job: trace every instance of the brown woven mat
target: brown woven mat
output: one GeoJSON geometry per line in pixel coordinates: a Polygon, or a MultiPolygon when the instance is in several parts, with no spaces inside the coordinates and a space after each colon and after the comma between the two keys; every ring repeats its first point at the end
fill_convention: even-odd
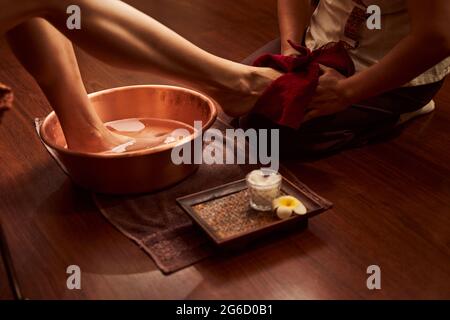
{"type": "MultiPolygon", "coordinates": [[[[237,165],[203,165],[194,175],[172,188],[156,193],[147,195],[118,197],[94,194],[94,199],[98,207],[105,217],[125,235],[136,242],[144,251],[150,255],[160,270],[166,274],[174,272],[196,263],[218,251],[214,244],[207,236],[176,203],[177,198],[244,178],[251,169],[237,165]]],[[[314,193],[285,169],[281,168],[281,173],[291,181],[295,183],[297,187],[309,195],[326,208],[331,207],[331,203],[314,193]]]]}

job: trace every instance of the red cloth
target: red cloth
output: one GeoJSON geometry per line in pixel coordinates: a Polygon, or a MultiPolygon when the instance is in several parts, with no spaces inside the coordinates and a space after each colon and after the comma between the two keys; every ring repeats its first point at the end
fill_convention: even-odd
{"type": "Polygon", "coordinates": [[[255,61],[253,65],[259,67],[269,67],[277,70],[285,74],[273,82],[265,91],[256,104],[253,112],[260,114],[274,122],[280,125],[298,129],[302,122],[304,115],[304,111],[311,101],[318,85],[318,80],[321,73],[319,64],[335,69],[348,78],[355,73],[355,69],[354,64],[345,47],[344,43],[340,42],[327,45],[317,50],[313,51],[305,47],[296,45],[291,42],[289,43],[301,54],[297,57],[267,54],[260,57],[255,61]]]}

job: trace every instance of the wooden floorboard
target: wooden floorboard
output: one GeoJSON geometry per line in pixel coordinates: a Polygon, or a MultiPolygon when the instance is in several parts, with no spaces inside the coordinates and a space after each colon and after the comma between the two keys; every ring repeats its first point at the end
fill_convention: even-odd
{"type": "MultiPolygon", "coordinates": [[[[353,299],[450,298],[450,82],[446,84],[436,99],[437,110],[434,114],[414,121],[398,135],[379,143],[309,162],[290,161],[287,166],[304,182],[336,204],[333,209],[311,221],[309,229],[303,233],[293,234],[236,255],[212,258],[169,276],[162,275],[148,256],[107,222],[94,206],[88,193],[73,186],[41,146],[34,131],[33,118],[47,115],[51,109],[30,76],[25,72],[2,41],[0,45],[0,81],[13,86],[16,96],[15,107],[3,117],[0,128],[0,218],[4,226],[23,294],[30,299],[114,298],[159,299],[177,298],[198,299],[206,298],[235,299],[325,299],[344,298],[353,299]],[[78,264],[83,271],[82,291],[69,291],[66,287],[66,267],[72,264],[78,264]],[[369,291],[366,287],[366,268],[374,263],[382,269],[382,291],[369,291]]],[[[130,3],[164,23],[203,48],[228,59],[239,61],[278,35],[275,0],[189,0],[129,0],[130,3]]],[[[83,77],[89,92],[124,85],[166,82],[151,75],[111,68],[78,50],[83,77]]],[[[10,297],[0,284],[0,298],[10,297]]],[[[3,274],[0,267],[0,282],[3,274]]]]}

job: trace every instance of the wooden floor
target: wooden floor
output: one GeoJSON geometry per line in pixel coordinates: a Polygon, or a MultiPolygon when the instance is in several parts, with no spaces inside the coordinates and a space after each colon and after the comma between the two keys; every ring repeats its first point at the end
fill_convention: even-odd
{"type": "MultiPolygon", "coordinates": [[[[16,92],[15,108],[4,116],[0,128],[0,215],[24,295],[31,299],[90,298],[185,299],[323,299],[346,298],[351,299],[450,298],[450,83],[446,85],[437,98],[437,111],[432,115],[413,122],[401,135],[384,142],[307,163],[292,162],[288,164],[301,180],[335,203],[334,209],[312,220],[308,231],[283,237],[268,244],[227,258],[213,258],[169,276],[163,276],[148,256],[107,222],[96,209],[87,193],[74,187],[41,146],[34,131],[33,118],[44,116],[50,111],[50,107],[32,80],[13,57],[3,41],[0,47],[0,81],[10,84],[16,92]],[[80,265],[82,272],[82,291],[66,290],[66,267],[73,264],[80,265]],[[366,286],[366,268],[371,265],[380,265],[382,273],[382,291],[369,291],[366,286]]],[[[223,57],[239,61],[277,35],[275,0],[133,0],[132,4],[171,27],[198,45],[223,57]]],[[[161,82],[150,75],[124,71],[108,67],[80,52],[80,62],[87,87],[90,92],[115,86],[161,82]]],[[[6,287],[4,270],[0,266],[0,298],[11,298],[6,287]]]]}

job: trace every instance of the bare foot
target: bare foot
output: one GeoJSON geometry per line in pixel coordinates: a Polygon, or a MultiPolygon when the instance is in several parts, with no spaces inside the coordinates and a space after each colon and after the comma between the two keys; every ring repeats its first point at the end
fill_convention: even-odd
{"type": "Polygon", "coordinates": [[[120,154],[120,153],[144,150],[152,148],[163,145],[170,144],[176,142],[168,139],[171,134],[166,134],[166,135],[155,137],[138,138],[136,139],[128,137],[128,141],[113,148],[105,152],[107,153],[120,154]]]}
{"type": "Polygon", "coordinates": [[[114,133],[110,131],[105,127],[101,127],[99,128],[86,131],[74,137],[70,137],[66,136],[69,149],[79,152],[92,153],[100,153],[110,151],[120,146],[128,143],[133,140],[132,138],[114,133]]]}
{"type": "Polygon", "coordinates": [[[172,132],[166,134],[151,136],[153,135],[134,137],[112,131],[104,126],[89,132],[84,132],[83,137],[79,135],[69,143],[69,148],[75,151],[89,153],[102,153],[119,154],[121,153],[148,149],[163,145],[169,145],[176,144],[184,138],[183,136],[174,136],[172,132]]]}
{"type": "Polygon", "coordinates": [[[280,77],[283,74],[271,68],[261,68],[251,67],[250,72],[242,79],[240,79],[240,83],[235,88],[231,88],[227,90],[218,90],[213,96],[221,106],[226,114],[232,117],[240,117],[250,112],[259,98],[271,83],[280,77]]]}

